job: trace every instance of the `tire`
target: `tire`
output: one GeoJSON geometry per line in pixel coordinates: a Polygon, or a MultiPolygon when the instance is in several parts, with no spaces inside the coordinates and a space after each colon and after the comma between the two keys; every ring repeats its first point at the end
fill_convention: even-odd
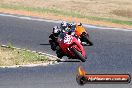
{"type": "Polygon", "coordinates": [[[89,40],[90,39],[86,36],[83,36],[83,38],[87,43],[88,44],[91,46],[94,44],[89,40]]]}
{"type": "Polygon", "coordinates": [[[72,50],[77,58],[81,60],[83,62],[85,62],[87,60],[82,56],[83,55],[74,48],[72,48],[72,50]]]}

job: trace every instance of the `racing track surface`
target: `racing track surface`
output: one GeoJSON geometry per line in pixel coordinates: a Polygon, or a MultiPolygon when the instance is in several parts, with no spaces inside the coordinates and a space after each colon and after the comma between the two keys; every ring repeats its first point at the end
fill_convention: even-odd
{"type": "MultiPolygon", "coordinates": [[[[87,73],[113,73],[111,74],[118,73],[128,73],[132,75],[132,32],[130,31],[111,30],[107,29],[106,30],[93,28],[89,28],[88,30],[90,34],[91,38],[94,43],[94,46],[90,47],[85,47],[85,48],[88,58],[87,62],[83,63],[82,66],[86,69],[87,73]]],[[[27,68],[29,67],[21,68],[0,68],[0,88],[132,88],[132,84],[101,84],[87,84],[83,86],[79,86],[76,82],[75,77],[76,79],[76,72],[77,68],[82,63],[76,62],[69,62],[65,63],[61,63],[56,65],[51,65],[44,67],[35,67],[27,68]]],[[[52,30],[51,30],[54,25],[58,25],[58,23],[49,22],[45,21],[38,21],[26,20],[12,17],[0,16],[0,43],[4,44],[8,44],[10,43],[17,47],[26,48],[31,50],[35,50],[44,52],[52,54],[56,53],[51,51],[49,46],[47,45],[39,45],[42,44],[47,44],[48,42],[48,37],[52,30]]]]}

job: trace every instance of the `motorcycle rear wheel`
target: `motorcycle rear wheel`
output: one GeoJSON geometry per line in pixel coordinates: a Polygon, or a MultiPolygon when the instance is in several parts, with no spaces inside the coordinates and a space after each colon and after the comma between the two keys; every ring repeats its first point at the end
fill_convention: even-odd
{"type": "Polygon", "coordinates": [[[91,46],[94,44],[89,40],[88,36],[83,36],[83,39],[91,46]]]}

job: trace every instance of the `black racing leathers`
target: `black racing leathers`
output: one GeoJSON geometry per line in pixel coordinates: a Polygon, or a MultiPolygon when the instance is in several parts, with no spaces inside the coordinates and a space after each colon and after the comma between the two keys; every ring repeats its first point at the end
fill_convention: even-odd
{"type": "Polygon", "coordinates": [[[51,48],[54,52],[55,50],[58,58],[62,58],[64,55],[59,46],[58,41],[57,43],[58,36],[57,36],[53,34],[52,34],[48,37],[52,40],[49,40],[50,46],[51,44],[51,48]]]}

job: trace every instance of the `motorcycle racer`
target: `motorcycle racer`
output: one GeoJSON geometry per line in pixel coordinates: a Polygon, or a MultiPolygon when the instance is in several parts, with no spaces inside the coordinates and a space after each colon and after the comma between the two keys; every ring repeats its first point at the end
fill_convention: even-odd
{"type": "MultiPolygon", "coordinates": [[[[75,32],[73,31],[71,31],[71,24],[67,22],[65,22],[63,21],[60,26],[61,27],[57,26],[55,26],[54,25],[53,30],[49,37],[51,40],[49,40],[50,46],[51,44],[51,49],[54,51],[56,51],[57,57],[61,59],[65,54],[62,52],[60,47],[59,46],[59,45],[57,41],[58,37],[60,34],[61,33],[63,33],[68,32],[66,33],[71,34],[72,33],[73,36],[73,33],[72,32],[75,32]]],[[[81,41],[79,40],[78,40],[79,42],[81,41]]],[[[77,36],[76,38],[78,39],[77,36]]]]}
{"type": "Polygon", "coordinates": [[[51,44],[51,48],[54,52],[55,50],[58,58],[62,58],[65,54],[62,52],[61,51],[61,50],[57,41],[58,37],[60,34],[60,33],[64,33],[67,32],[68,34],[73,36],[83,45],[86,45],[85,41],[84,44],[83,43],[84,39],[83,38],[85,37],[82,37],[78,36],[78,32],[77,34],[78,30],[80,34],[81,33],[81,30],[82,30],[85,31],[85,30],[82,26],[82,25],[80,22],[79,24],[75,23],[69,23],[65,21],[64,21],[60,24],[60,28],[59,26],[54,26],[53,29],[52,34],[48,37],[52,40],[49,40],[50,46],[51,44]],[[78,28],[82,27],[82,28],[80,31],[80,29],[78,28]]]}
{"type": "Polygon", "coordinates": [[[82,27],[82,23],[67,23],[68,29],[67,27],[68,31],[67,29],[68,33],[69,34],[74,36],[79,40],[81,40],[81,44],[83,45],[87,45],[87,44],[91,46],[94,44],[89,40],[89,36],[87,32],[83,26],[82,27]]]}
{"type": "Polygon", "coordinates": [[[58,26],[54,26],[53,29],[52,34],[48,37],[52,40],[49,40],[50,46],[51,44],[51,48],[54,52],[55,50],[58,58],[62,58],[64,55],[64,53],[62,53],[58,43],[57,40],[59,35],[61,31],[61,30],[58,26]]]}
{"type": "MultiPolygon", "coordinates": [[[[61,50],[57,41],[58,37],[60,33],[68,32],[68,34],[71,34],[72,33],[73,36],[74,34],[71,32],[73,32],[75,31],[71,31],[71,27],[72,27],[70,23],[63,21],[60,26],[61,27],[57,26],[54,26],[53,29],[52,34],[48,37],[52,40],[49,40],[50,46],[51,44],[51,48],[54,52],[55,50],[58,58],[62,58],[65,54],[61,52],[61,50]]],[[[80,42],[80,41],[79,40],[79,42],[80,42]]]]}

